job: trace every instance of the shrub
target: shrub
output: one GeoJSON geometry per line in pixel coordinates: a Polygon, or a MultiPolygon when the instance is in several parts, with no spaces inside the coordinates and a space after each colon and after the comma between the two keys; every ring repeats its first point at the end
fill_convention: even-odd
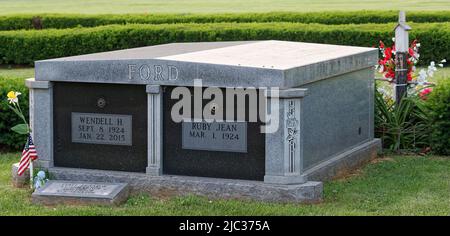
{"type": "Polygon", "coordinates": [[[23,121],[12,111],[8,108],[7,103],[6,96],[8,92],[12,90],[17,91],[22,93],[19,98],[19,103],[28,121],[28,110],[29,106],[28,93],[28,88],[24,84],[24,79],[6,78],[0,77],[0,149],[7,149],[18,150],[22,148],[25,143],[27,136],[25,135],[20,135],[10,130],[14,125],[23,123],[23,121]]]}
{"type": "MultiPolygon", "coordinates": [[[[17,31],[0,31],[0,63],[32,64],[37,60],[128,48],[178,42],[221,41],[246,40],[283,40],[361,46],[375,46],[379,40],[390,40],[394,24],[329,25],[292,23],[218,23],[214,24],[171,24],[149,25],[137,24],[104,26],[89,28],[37,30],[27,31],[23,30],[17,31]]],[[[425,42],[421,48],[421,63],[428,63],[431,59],[440,58],[449,58],[450,48],[450,23],[431,23],[429,24],[412,24],[414,30],[410,38],[418,38],[420,42],[425,42]]]]}
{"type": "Polygon", "coordinates": [[[432,118],[432,148],[435,153],[443,155],[450,155],[450,78],[440,81],[430,94],[427,100],[427,106],[430,110],[432,118]]]}
{"type": "Polygon", "coordinates": [[[376,90],[375,95],[375,131],[376,137],[381,138],[383,147],[392,151],[397,152],[404,150],[418,151],[418,149],[430,146],[430,117],[422,100],[418,99],[418,97],[411,97],[403,98],[397,106],[392,100],[387,99],[380,93],[376,90]]]}
{"type": "MultiPolygon", "coordinates": [[[[360,11],[348,12],[340,11],[332,12],[328,11],[326,12],[281,12],[259,13],[208,14],[145,14],[123,15],[84,15],[74,14],[70,15],[54,14],[26,15],[12,15],[0,16],[0,30],[34,29],[37,25],[32,23],[33,19],[40,19],[40,23],[44,29],[55,28],[59,29],[68,28],[73,28],[78,26],[91,27],[114,24],[128,24],[133,23],[144,24],[189,23],[207,23],[230,22],[242,23],[259,22],[284,22],[307,23],[332,24],[354,24],[383,23],[398,22],[398,11],[360,11]]],[[[446,22],[450,21],[450,15],[449,11],[424,11],[420,12],[407,12],[408,22],[415,22],[419,23],[430,22],[446,22]]]]}

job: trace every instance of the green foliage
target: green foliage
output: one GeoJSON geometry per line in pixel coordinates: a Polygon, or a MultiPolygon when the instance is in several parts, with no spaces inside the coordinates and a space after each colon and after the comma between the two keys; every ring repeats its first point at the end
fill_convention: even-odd
{"type": "MultiPolygon", "coordinates": [[[[93,27],[114,24],[157,24],[190,23],[208,23],[231,22],[239,23],[262,22],[287,22],[328,24],[332,25],[345,24],[389,23],[398,21],[398,11],[329,11],[327,12],[280,12],[258,13],[208,14],[155,14],[95,15],[67,14],[14,15],[0,16],[0,30],[8,30],[31,29],[36,28],[36,24],[33,24],[33,19],[40,19],[40,26],[45,29],[54,28],[58,29],[79,27],[93,27]]],[[[420,12],[408,12],[408,22],[426,23],[433,22],[446,22],[450,21],[450,11],[422,11],[420,12]]]]}
{"type": "Polygon", "coordinates": [[[15,126],[11,128],[11,130],[19,134],[28,134],[29,132],[28,125],[26,124],[19,124],[15,125],[15,126]]]}
{"type": "Polygon", "coordinates": [[[289,215],[293,216],[306,215],[438,215],[448,216],[450,209],[449,201],[450,197],[449,185],[450,173],[450,159],[430,156],[425,157],[413,156],[390,156],[378,159],[376,163],[371,163],[353,175],[348,178],[324,182],[324,200],[319,204],[275,203],[230,199],[226,200],[216,199],[209,199],[204,197],[188,196],[156,198],[154,195],[145,193],[132,195],[126,204],[114,207],[93,205],[84,206],[63,204],[52,207],[33,204],[30,200],[31,191],[28,187],[19,189],[11,186],[11,165],[20,159],[20,153],[0,154],[0,215],[28,215],[32,216],[47,215],[67,216],[72,215],[88,215],[97,216],[116,215],[120,216],[127,215],[142,216],[146,215],[163,216],[172,215],[176,216],[187,215],[203,216],[207,215],[216,216],[272,216],[289,215]]]}
{"type": "Polygon", "coordinates": [[[376,91],[375,96],[375,131],[377,137],[381,138],[383,145],[383,147],[395,152],[398,152],[402,150],[410,150],[417,151],[418,149],[430,146],[430,116],[425,106],[424,102],[416,97],[403,98],[397,106],[392,100],[384,98],[382,94],[376,91]]]}
{"type": "Polygon", "coordinates": [[[427,100],[427,106],[430,110],[431,115],[433,124],[432,127],[432,147],[433,151],[439,154],[446,155],[450,155],[450,78],[440,81],[430,94],[427,100]]]}
{"type": "Polygon", "coordinates": [[[18,79],[4,78],[0,77],[0,149],[6,148],[7,149],[19,150],[25,144],[26,138],[26,131],[23,135],[12,131],[11,128],[18,124],[22,124],[23,120],[12,111],[8,106],[8,102],[6,96],[9,91],[17,91],[23,93],[19,97],[19,102],[26,119],[28,120],[28,90],[24,84],[23,79],[18,79]]]}
{"type": "MultiPolygon", "coordinates": [[[[152,25],[144,24],[112,25],[87,28],[36,30],[0,31],[0,63],[31,64],[38,60],[128,48],[178,42],[221,41],[246,40],[283,40],[361,46],[376,46],[379,40],[389,41],[392,37],[392,30],[395,24],[328,25],[292,23],[217,23],[213,24],[166,24],[152,25]]],[[[430,23],[428,24],[412,24],[414,30],[410,38],[417,38],[422,42],[421,51],[421,62],[425,63],[443,58],[450,58],[450,43],[450,23],[430,23]]]]}

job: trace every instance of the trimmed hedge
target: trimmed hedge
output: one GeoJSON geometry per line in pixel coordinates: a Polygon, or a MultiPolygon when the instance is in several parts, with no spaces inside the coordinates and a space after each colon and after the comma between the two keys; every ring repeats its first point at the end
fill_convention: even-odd
{"type": "MultiPolygon", "coordinates": [[[[311,12],[307,13],[289,12],[253,13],[225,14],[148,14],[126,15],[75,15],[48,14],[34,15],[10,15],[0,16],[0,30],[39,29],[45,29],[54,28],[58,29],[69,28],[73,28],[78,26],[87,27],[91,27],[114,24],[125,24],[129,23],[142,24],[190,23],[206,23],[233,22],[237,23],[264,22],[282,22],[305,23],[333,24],[354,24],[383,23],[398,22],[398,11],[372,11],[332,12],[311,12]]],[[[429,22],[450,22],[450,11],[422,11],[420,12],[407,12],[407,21],[420,23],[429,22]]]]}
{"type": "Polygon", "coordinates": [[[441,80],[431,93],[427,102],[429,108],[431,112],[432,122],[432,147],[433,151],[437,154],[444,155],[450,155],[450,78],[446,78],[448,79],[441,80]]]}
{"type": "MultiPolygon", "coordinates": [[[[213,24],[171,24],[149,25],[138,24],[120,25],[113,25],[90,28],[35,30],[6,31],[0,32],[0,63],[31,64],[37,60],[113,50],[175,42],[223,41],[246,40],[283,40],[361,46],[376,46],[379,40],[390,41],[393,34],[392,30],[395,24],[326,25],[316,24],[285,23],[217,23],[213,24]]],[[[411,33],[410,39],[418,38],[421,43],[421,63],[427,63],[431,60],[440,60],[444,58],[450,58],[450,23],[428,23],[426,24],[411,24],[414,29],[411,33]]]]}
{"type": "Polygon", "coordinates": [[[24,79],[18,79],[6,78],[0,77],[0,150],[7,149],[19,150],[23,147],[26,141],[27,136],[18,134],[9,129],[14,126],[23,122],[13,111],[9,109],[7,105],[8,103],[6,97],[7,93],[12,90],[17,91],[23,93],[19,97],[19,102],[26,118],[28,121],[28,110],[29,106],[28,93],[28,88],[24,84],[24,79]]]}

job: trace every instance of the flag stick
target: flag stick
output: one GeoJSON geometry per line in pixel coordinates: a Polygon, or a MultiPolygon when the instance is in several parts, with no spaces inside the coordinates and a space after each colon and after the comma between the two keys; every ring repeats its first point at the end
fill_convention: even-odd
{"type": "Polygon", "coordinates": [[[29,167],[30,173],[30,188],[33,189],[33,161],[30,157],[30,161],[29,159],[30,163],[29,167]]]}

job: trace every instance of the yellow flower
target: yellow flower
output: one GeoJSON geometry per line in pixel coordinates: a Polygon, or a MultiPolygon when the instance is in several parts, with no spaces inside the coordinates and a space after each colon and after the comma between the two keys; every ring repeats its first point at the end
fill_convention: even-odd
{"type": "Polygon", "coordinates": [[[10,91],[9,93],[8,91],[7,97],[12,99],[13,98],[17,97],[15,96],[15,92],[14,91],[10,91]]]}
{"type": "Polygon", "coordinates": [[[7,98],[10,104],[11,103],[18,103],[18,96],[22,94],[19,92],[10,91],[9,93],[8,91],[7,98]]]}

